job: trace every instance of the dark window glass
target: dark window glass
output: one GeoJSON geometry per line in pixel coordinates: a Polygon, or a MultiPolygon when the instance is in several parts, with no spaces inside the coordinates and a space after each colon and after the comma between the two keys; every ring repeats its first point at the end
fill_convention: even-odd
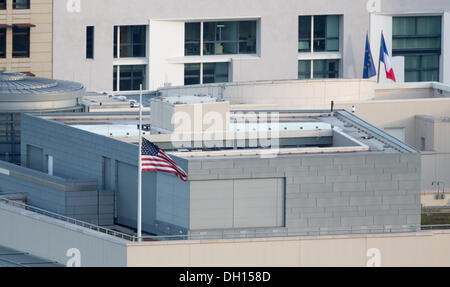
{"type": "Polygon", "coordinates": [[[228,63],[204,63],[203,66],[203,84],[214,83],[221,83],[228,82],[228,63]]]}
{"type": "Polygon", "coordinates": [[[13,26],[13,49],[12,56],[16,58],[27,57],[31,56],[30,55],[30,28],[28,27],[24,28],[20,28],[16,26],[13,26]]]}
{"type": "Polygon", "coordinates": [[[6,29],[0,29],[0,58],[6,58],[6,29]]]}
{"type": "Polygon", "coordinates": [[[299,61],[298,62],[298,79],[304,80],[305,79],[310,79],[311,77],[311,61],[309,60],[301,60],[299,61]]]}
{"type": "Polygon", "coordinates": [[[319,79],[322,78],[339,78],[339,60],[314,60],[313,63],[313,78],[319,79]]]}
{"type": "Polygon", "coordinates": [[[301,52],[307,52],[311,51],[311,16],[300,16],[299,19],[299,36],[298,51],[301,52]]]}
{"type": "Polygon", "coordinates": [[[4,0],[0,0],[0,10],[6,10],[6,2],[8,1],[4,0]]]}
{"type": "Polygon", "coordinates": [[[94,28],[93,26],[90,26],[86,27],[86,58],[89,59],[93,59],[94,57],[94,28]]]}
{"type": "Polygon", "coordinates": [[[120,57],[146,57],[146,26],[116,26],[114,30],[114,57],[117,58],[117,43],[119,40],[119,29],[120,31],[120,57]]]}
{"type": "Polygon", "coordinates": [[[410,55],[414,54],[418,55],[427,54],[441,54],[441,16],[422,16],[420,17],[393,17],[393,56],[402,55],[410,55]]]}
{"type": "Polygon", "coordinates": [[[256,54],[256,21],[227,21],[225,22],[205,22],[203,25],[203,51],[204,55],[236,54],[256,54]]]}
{"type": "Polygon", "coordinates": [[[193,85],[200,84],[200,64],[185,64],[184,69],[184,85],[193,85]]]}
{"type": "Polygon", "coordinates": [[[442,20],[440,16],[424,16],[412,17],[393,17],[393,56],[405,56],[405,82],[435,81],[439,81],[439,61],[441,53],[441,35],[442,31],[441,22],[442,20]]]}
{"type": "Polygon", "coordinates": [[[114,66],[113,69],[113,91],[117,91],[117,73],[118,69],[117,66],[114,66]]]}
{"type": "Polygon", "coordinates": [[[314,17],[314,28],[313,35],[311,35],[312,16],[299,16],[299,35],[298,52],[311,52],[311,41],[313,41],[313,51],[317,52],[330,51],[339,51],[339,36],[340,32],[339,15],[319,15],[314,17]]]}
{"type": "Polygon", "coordinates": [[[329,15],[325,16],[314,16],[314,51],[320,52],[321,51],[339,51],[339,16],[335,15],[329,15]]]}
{"type": "Polygon", "coordinates": [[[114,78],[113,88],[116,92],[117,90],[122,91],[136,91],[140,89],[140,85],[142,84],[144,90],[146,86],[146,65],[137,65],[133,66],[129,65],[124,65],[122,66],[115,66],[113,71],[113,80],[114,78]],[[119,76],[119,79],[116,77],[119,76]]]}
{"type": "Polygon", "coordinates": [[[118,31],[119,27],[117,26],[115,26],[114,29],[114,34],[113,38],[114,36],[113,50],[113,54],[114,58],[117,58],[118,57],[117,52],[118,36],[118,31]]]}
{"type": "Polygon", "coordinates": [[[420,55],[416,56],[405,56],[405,82],[410,82],[433,81],[439,81],[439,65],[440,57],[437,55],[420,55]]]}
{"type": "Polygon", "coordinates": [[[13,0],[13,9],[30,9],[30,0],[13,0]]]}
{"type": "Polygon", "coordinates": [[[256,21],[242,21],[240,22],[239,23],[239,53],[242,54],[255,54],[256,52],[256,21]]]}
{"type": "Polygon", "coordinates": [[[201,30],[200,23],[185,23],[185,54],[186,56],[193,55],[200,55],[200,44],[201,34],[200,36],[201,30]]]}

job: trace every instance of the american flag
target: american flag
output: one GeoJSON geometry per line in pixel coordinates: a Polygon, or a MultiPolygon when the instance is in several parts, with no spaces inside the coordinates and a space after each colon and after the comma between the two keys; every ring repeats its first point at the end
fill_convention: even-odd
{"type": "Polygon", "coordinates": [[[143,138],[142,147],[142,171],[158,171],[170,173],[174,174],[178,177],[183,181],[187,181],[188,177],[184,170],[177,164],[161,149],[156,145],[149,141],[143,138]]]}

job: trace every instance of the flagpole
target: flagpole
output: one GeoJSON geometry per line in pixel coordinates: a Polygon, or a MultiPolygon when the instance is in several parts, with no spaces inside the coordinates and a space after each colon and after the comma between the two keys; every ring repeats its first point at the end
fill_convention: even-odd
{"type": "Polygon", "coordinates": [[[138,175],[138,192],[137,223],[137,233],[138,241],[141,242],[142,240],[142,108],[143,104],[142,97],[142,83],[140,86],[140,100],[139,105],[140,103],[139,112],[139,152],[138,175]]]}
{"type": "Polygon", "coordinates": [[[377,84],[379,84],[380,78],[380,74],[381,74],[380,70],[381,66],[381,51],[382,47],[383,35],[383,29],[381,32],[380,45],[379,60],[378,67],[377,84]]]}

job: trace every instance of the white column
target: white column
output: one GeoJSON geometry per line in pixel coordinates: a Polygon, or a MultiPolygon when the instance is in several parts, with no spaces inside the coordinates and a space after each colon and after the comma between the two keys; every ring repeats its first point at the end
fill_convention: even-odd
{"type": "Polygon", "coordinates": [[[53,160],[53,156],[49,155],[48,154],[47,159],[48,175],[52,176],[54,175],[53,160]]]}
{"type": "Polygon", "coordinates": [[[442,43],[441,52],[440,73],[440,81],[450,86],[450,12],[445,12],[442,17],[442,43]]]}

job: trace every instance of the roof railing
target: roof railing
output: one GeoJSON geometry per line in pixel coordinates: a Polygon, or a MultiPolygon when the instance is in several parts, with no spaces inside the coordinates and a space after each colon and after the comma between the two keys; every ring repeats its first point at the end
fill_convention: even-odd
{"type": "Polygon", "coordinates": [[[435,230],[450,230],[450,224],[428,225],[407,225],[396,227],[387,227],[352,229],[341,228],[337,229],[329,229],[309,230],[292,232],[286,231],[275,232],[261,231],[255,230],[253,231],[243,230],[239,232],[231,232],[226,230],[207,232],[201,232],[182,235],[171,235],[145,236],[140,239],[133,234],[127,234],[65,216],[55,213],[2,197],[0,197],[0,202],[4,202],[8,205],[16,207],[55,219],[82,227],[108,235],[118,238],[133,242],[166,241],[208,240],[263,238],[272,238],[281,237],[286,238],[290,237],[325,236],[359,235],[374,234],[395,234],[435,230]]]}

